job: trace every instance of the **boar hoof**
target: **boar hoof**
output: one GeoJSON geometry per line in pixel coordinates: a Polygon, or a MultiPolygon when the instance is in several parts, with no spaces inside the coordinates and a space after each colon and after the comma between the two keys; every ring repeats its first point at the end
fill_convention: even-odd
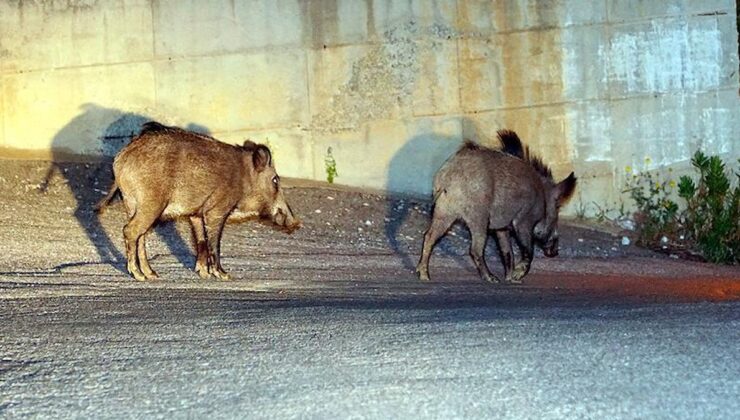
{"type": "Polygon", "coordinates": [[[523,282],[521,278],[517,278],[513,276],[510,276],[505,279],[506,283],[511,284],[522,284],[523,282]]]}
{"type": "Polygon", "coordinates": [[[212,276],[211,275],[206,268],[199,268],[201,269],[196,268],[196,270],[195,270],[199,277],[204,280],[208,279],[212,276]]]}
{"type": "Polygon", "coordinates": [[[146,276],[141,271],[138,267],[131,263],[127,264],[127,269],[129,273],[130,274],[138,281],[143,281],[147,280],[146,276]]]}
{"type": "Polygon", "coordinates": [[[527,274],[528,270],[528,266],[524,264],[518,264],[506,279],[507,282],[513,284],[521,284],[523,277],[527,274]]]}
{"type": "Polygon", "coordinates": [[[213,267],[210,271],[210,275],[218,279],[223,280],[231,280],[231,276],[227,273],[221,269],[213,269],[213,267]]]}
{"type": "Polygon", "coordinates": [[[430,281],[430,278],[427,270],[417,267],[416,269],[416,273],[421,281],[430,281]]]}
{"type": "Polygon", "coordinates": [[[490,274],[482,277],[484,281],[485,281],[492,284],[497,284],[501,282],[499,278],[494,275],[490,274]]]}
{"type": "Polygon", "coordinates": [[[143,273],[138,270],[129,270],[129,273],[138,281],[145,281],[148,279],[147,278],[143,273]]]}
{"type": "Polygon", "coordinates": [[[218,272],[217,270],[217,272],[213,274],[219,279],[222,280],[232,280],[232,279],[231,275],[225,272],[222,271],[218,272]]]}
{"type": "Polygon", "coordinates": [[[142,268],[142,272],[146,280],[157,280],[159,277],[157,273],[149,267],[144,268],[143,266],[142,268]]]}

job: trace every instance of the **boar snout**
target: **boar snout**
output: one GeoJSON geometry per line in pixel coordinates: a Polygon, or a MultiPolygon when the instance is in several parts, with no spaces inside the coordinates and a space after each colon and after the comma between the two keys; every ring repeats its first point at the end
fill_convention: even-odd
{"type": "Polygon", "coordinates": [[[556,257],[558,256],[559,252],[557,248],[545,248],[543,251],[544,255],[549,258],[556,257]]]}
{"type": "Polygon", "coordinates": [[[542,246],[543,253],[546,257],[550,258],[557,257],[559,253],[559,240],[551,238],[542,246]]]}
{"type": "Polygon", "coordinates": [[[273,212],[272,217],[273,222],[277,225],[283,228],[290,233],[298,229],[302,226],[300,221],[295,217],[292,211],[286,203],[284,206],[276,206],[273,212]]]}

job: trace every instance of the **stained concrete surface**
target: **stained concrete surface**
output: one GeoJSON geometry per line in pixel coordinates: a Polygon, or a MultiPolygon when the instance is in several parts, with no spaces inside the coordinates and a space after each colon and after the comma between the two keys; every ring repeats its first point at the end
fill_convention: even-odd
{"type": "MultiPolygon", "coordinates": [[[[428,164],[400,178],[392,163],[404,158],[403,150],[423,138],[432,147],[416,149],[418,159],[432,163],[449,147],[442,140],[462,141],[463,136],[494,144],[496,129],[512,128],[564,178],[572,169],[581,179],[579,206],[592,215],[604,208],[617,209],[626,177],[625,166],[642,169],[645,157],[650,157],[649,171],[670,167],[679,175],[692,171],[690,160],[697,148],[733,161],[740,153],[736,134],[740,129],[737,3],[733,0],[612,0],[585,2],[581,0],[253,0],[247,1],[115,0],[0,1],[0,156],[19,152],[58,156],[62,152],[110,156],[107,127],[122,114],[142,115],[172,125],[200,124],[225,141],[240,143],[246,138],[269,141],[280,157],[285,175],[318,180],[326,179],[324,160],[331,146],[343,184],[425,194],[432,190],[428,164]]],[[[579,207],[576,203],[563,209],[573,215],[579,207]]]]}
{"type": "MultiPolygon", "coordinates": [[[[730,418],[740,409],[739,324],[740,274],[737,267],[722,267],[676,259],[631,246],[622,247],[618,236],[574,222],[563,224],[561,257],[550,259],[537,255],[532,273],[522,287],[491,286],[480,281],[467,255],[468,238],[465,229],[457,228],[438,247],[431,264],[432,283],[419,283],[407,263],[415,262],[428,218],[428,201],[389,199],[371,192],[296,183],[286,195],[306,227],[289,236],[256,223],[227,226],[223,246],[225,268],[236,278],[232,282],[202,281],[192,271],[193,260],[186,228],[167,223],[149,238],[153,265],[163,280],[138,283],[123,272],[121,229],[125,221],[120,201],[94,223],[91,206],[107,187],[106,165],[59,164],[48,180],[48,165],[38,162],[2,161],[0,174],[0,412],[3,417],[150,417],[283,418],[287,417],[424,418],[476,417],[481,418],[730,418]],[[81,186],[86,179],[91,188],[70,191],[69,181],[81,186]],[[388,235],[396,235],[397,249],[390,248],[388,235]],[[37,190],[47,180],[45,193],[37,190]]],[[[488,249],[489,266],[501,272],[492,244],[488,249]]]]}

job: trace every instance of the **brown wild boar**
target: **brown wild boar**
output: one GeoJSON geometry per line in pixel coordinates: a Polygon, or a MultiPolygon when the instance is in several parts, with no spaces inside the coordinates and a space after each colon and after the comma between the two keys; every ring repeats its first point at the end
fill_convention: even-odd
{"type": "Polygon", "coordinates": [[[156,279],[157,275],[149,265],[145,244],[145,235],[158,220],[188,217],[196,244],[197,256],[195,271],[203,278],[214,277],[222,279],[230,279],[220,264],[220,242],[225,222],[229,219],[244,219],[255,216],[269,217],[276,224],[290,231],[301,226],[287,203],[269,150],[266,146],[247,141],[242,146],[223,143],[211,137],[153,122],[145,123],[141,133],[119,152],[113,162],[114,182],[109,193],[98,205],[99,212],[103,210],[119,189],[129,218],[123,230],[125,241],[128,271],[138,280],[156,279]]]}
{"type": "Polygon", "coordinates": [[[498,283],[499,279],[490,272],[484,258],[484,251],[489,229],[495,232],[505,271],[505,282],[519,283],[528,272],[532,261],[535,241],[541,246],[546,256],[553,257],[558,254],[558,210],[573,194],[577,181],[573,173],[557,184],[553,179],[551,170],[537,157],[531,155],[528,148],[524,149],[516,132],[501,129],[497,135],[503,147],[500,151],[487,148],[468,141],[440,168],[434,179],[434,209],[431,224],[424,237],[422,254],[416,270],[421,280],[429,280],[428,264],[431,252],[435,244],[457,220],[462,220],[469,228],[472,240],[470,254],[481,277],[488,282],[498,283]],[[515,264],[509,236],[513,233],[521,251],[522,261],[515,264]]]}

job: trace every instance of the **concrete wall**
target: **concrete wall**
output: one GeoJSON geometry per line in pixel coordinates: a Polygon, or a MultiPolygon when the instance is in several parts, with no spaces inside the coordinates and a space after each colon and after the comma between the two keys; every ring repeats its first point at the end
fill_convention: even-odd
{"type": "Polygon", "coordinates": [[[697,147],[727,157],[739,156],[738,37],[734,0],[727,0],[307,0],[0,0],[0,148],[48,152],[57,160],[67,153],[114,155],[143,121],[154,119],[208,133],[234,143],[248,137],[271,144],[282,175],[324,180],[326,152],[331,147],[341,183],[423,194],[430,190],[432,174],[465,136],[492,144],[496,128],[513,128],[554,167],[558,178],[575,169],[582,182],[576,201],[606,203],[617,200],[626,165],[640,168],[645,157],[652,158],[651,168],[671,165],[681,172],[697,147]]]}

